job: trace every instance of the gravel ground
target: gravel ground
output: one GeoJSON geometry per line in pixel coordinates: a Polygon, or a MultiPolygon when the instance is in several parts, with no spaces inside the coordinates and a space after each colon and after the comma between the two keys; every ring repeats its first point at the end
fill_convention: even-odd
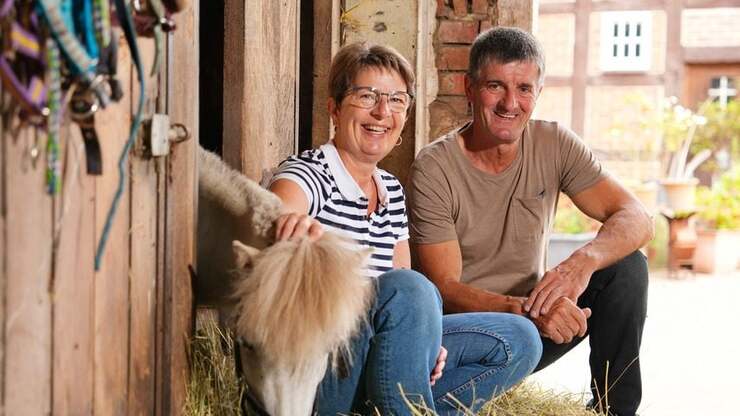
{"type": "MultiPolygon", "coordinates": [[[[683,274],[680,279],[667,279],[665,271],[651,271],[648,313],[642,347],[643,400],[639,410],[640,416],[718,415],[740,415],[740,326],[738,315],[740,304],[740,270],[728,275],[683,274]]],[[[529,378],[544,387],[580,393],[589,389],[588,344],[586,340],[554,364],[529,378]]]]}

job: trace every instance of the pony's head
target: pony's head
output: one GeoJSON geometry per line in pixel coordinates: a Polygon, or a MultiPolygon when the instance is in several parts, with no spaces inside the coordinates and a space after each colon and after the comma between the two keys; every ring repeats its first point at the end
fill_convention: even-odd
{"type": "Polygon", "coordinates": [[[304,239],[297,241],[281,241],[261,251],[234,240],[233,249],[236,258],[237,274],[235,295],[238,300],[234,315],[234,325],[242,346],[240,350],[243,372],[252,393],[272,416],[310,414],[318,384],[324,376],[328,363],[335,369],[339,355],[349,358],[350,340],[364,320],[374,295],[373,281],[362,275],[370,250],[360,249],[352,242],[333,233],[328,232],[315,242],[304,239]]]}

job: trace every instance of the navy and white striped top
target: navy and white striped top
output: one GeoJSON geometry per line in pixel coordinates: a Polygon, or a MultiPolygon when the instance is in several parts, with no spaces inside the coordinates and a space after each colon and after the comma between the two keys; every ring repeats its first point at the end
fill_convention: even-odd
{"type": "Polygon", "coordinates": [[[287,179],[296,183],[305,193],[309,203],[309,215],[315,218],[323,225],[337,230],[353,239],[362,245],[371,247],[373,251],[366,274],[372,278],[392,269],[393,251],[396,243],[409,238],[404,194],[398,178],[381,169],[376,169],[373,175],[378,191],[379,204],[371,215],[367,216],[368,200],[364,193],[345,168],[332,141],[316,149],[305,151],[282,162],[272,178],[271,183],[279,179],[287,179]]]}

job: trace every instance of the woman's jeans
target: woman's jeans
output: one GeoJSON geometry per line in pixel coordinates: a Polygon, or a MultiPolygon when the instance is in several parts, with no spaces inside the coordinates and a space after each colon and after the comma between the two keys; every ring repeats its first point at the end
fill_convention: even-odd
{"type": "Polygon", "coordinates": [[[352,342],[353,353],[352,362],[334,374],[329,370],[319,387],[317,397],[317,409],[320,415],[334,415],[341,413],[374,414],[375,408],[383,415],[407,415],[412,413],[406,402],[424,405],[442,415],[457,413],[455,402],[459,402],[474,411],[494,396],[501,393],[530,373],[540,359],[542,348],[537,330],[529,320],[510,314],[488,313],[460,314],[442,316],[441,298],[435,286],[420,274],[410,270],[395,270],[377,277],[377,298],[368,315],[368,325],[364,325],[352,342]],[[448,351],[447,364],[441,377],[432,388],[429,379],[440,350],[440,342],[448,351]]]}

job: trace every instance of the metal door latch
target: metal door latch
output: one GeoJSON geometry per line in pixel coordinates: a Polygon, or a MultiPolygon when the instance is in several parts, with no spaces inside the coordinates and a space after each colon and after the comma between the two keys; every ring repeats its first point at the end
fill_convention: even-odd
{"type": "Polygon", "coordinates": [[[186,126],[180,123],[170,124],[170,120],[168,114],[153,114],[152,118],[145,126],[145,130],[144,142],[147,149],[152,157],[168,156],[170,149],[170,143],[178,143],[186,140],[190,138],[190,133],[186,126]]]}

